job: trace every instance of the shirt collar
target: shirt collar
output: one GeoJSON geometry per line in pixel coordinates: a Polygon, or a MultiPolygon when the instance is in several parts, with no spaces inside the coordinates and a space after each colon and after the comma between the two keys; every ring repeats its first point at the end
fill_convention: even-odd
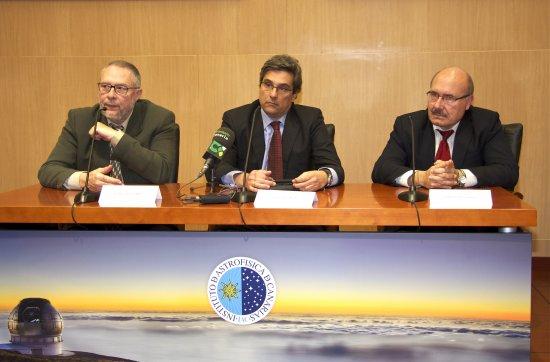
{"type": "Polygon", "coordinates": [[[288,112],[284,114],[284,115],[277,119],[271,118],[266,114],[262,108],[260,108],[261,110],[262,119],[263,123],[264,131],[272,122],[276,121],[280,121],[281,123],[281,127],[285,128],[284,127],[284,126],[288,112]]]}
{"type": "MultiPolygon", "coordinates": [[[[454,130],[453,135],[456,134],[457,129],[461,121],[459,121],[452,127],[447,130],[454,130]]],[[[432,124],[434,130],[434,134],[437,130],[445,131],[445,130],[438,126],[432,124]]]]}
{"type": "MultiPolygon", "coordinates": [[[[133,109],[129,116],[125,119],[123,123],[121,125],[125,128],[123,128],[125,132],[127,129],[127,125],[128,127],[129,120],[131,117],[133,113],[133,109]]],[[[109,119],[107,117],[108,124],[118,124],[114,122],[113,122],[109,119]]]]}

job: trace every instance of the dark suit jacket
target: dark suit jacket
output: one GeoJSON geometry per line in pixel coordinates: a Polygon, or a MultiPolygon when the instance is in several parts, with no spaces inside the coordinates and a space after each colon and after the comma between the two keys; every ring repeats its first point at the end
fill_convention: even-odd
{"type": "MultiPolygon", "coordinates": [[[[175,120],[174,113],[146,100],[137,100],[124,135],[116,146],[113,157],[120,161],[125,184],[161,184],[169,182],[172,170],[175,166],[178,155],[175,120]]],[[[63,189],[63,184],[71,174],[77,171],[86,171],[88,166],[88,158],[92,140],[87,132],[93,127],[98,108],[97,104],[92,107],[69,110],[68,119],[55,146],[47,160],[40,168],[38,172],[39,181],[43,186],[63,189]]],[[[110,160],[109,143],[104,141],[95,141],[91,170],[109,165],[110,160]]],[[[102,116],[102,122],[107,123],[106,118],[102,116]]]]}
{"type": "MultiPolygon", "coordinates": [[[[471,107],[465,114],[458,127],[455,137],[452,158],[456,168],[469,169],[478,179],[477,187],[497,186],[512,189],[518,181],[519,173],[519,168],[513,157],[502,128],[498,113],[481,108],[471,107]]],[[[412,118],[415,132],[416,166],[417,170],[426,170],[434,164],[435,140],[433,127],[428,117],[427,109],[412,113],[399,116],[396,120],[388,142],[384,150],[374,166],[372,176],[373,182],[394,185],[394,180],[412,168],[411,145],[411,128],[409,114],[412,118]]]]}
{"type": "MultiPolygon", "coordinates": [[[[287,115],[282,136],[283,160],[283,174],[285,179],[295,178],[305,171],[316,170],[321,167],[331,167],[338,175],[339,183],[344,182],[344,171],[334,145],[327,132],[321,110],[316,108],[293,104],[287,115]]],[[[263,125],[258,100],[252,103],[225,112],[222,121],[222,127],[227,127],[235,132],[235,141],[231,149],[226,152],[223,160],[216,169],[215,175],[219,179],[230,171],[244,169],[247,148],[251,125],[256,109],[258,109],[255,123],[247,172],[254,170],[261,169],[265,148],[263,125]]]]}

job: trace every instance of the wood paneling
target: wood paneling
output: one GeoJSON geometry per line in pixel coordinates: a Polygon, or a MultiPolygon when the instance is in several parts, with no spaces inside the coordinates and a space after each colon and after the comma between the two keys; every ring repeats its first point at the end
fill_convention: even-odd
{"type": "Polygon", "coordinates": [[[0,126],[5,130],[0,137],[5,150],[0,157],[0,192],[35,183],[37,169],[47,156],[58,136],[69,108],[94,104],[97,98],[95,87],[100,67],[112,59],[123,58],[136,63],[143,75],[144,97],[173,110],[182,131],[180,154],[180,180],[189,180],[199,169],[203,152],[226,109],[252,101],[257,95],[258,73],[264,60],[274,53],[288,52],[301,60],[304,72],[304,86],[298,102],[322,108],[326,121],[336,124],[336,142],[349,182],[369,182],[372,166],[385,144],[394,119],[399,114],[425,107],[424,93],[434,72],[446,65],[457,64],[470,71],[476,84],[475,105],[499,111],[503,122],[521,121],[526,126],[520,165],[521,174],[518,188],[538,210],[538,227],[534,229],[534,255],[550,255],[550,198],[547,185],[550,174],[550,166],[545,157],[550,150],[546,135],[549,130],[545,106],[550,96],[550,2],[545,0],[490,0],[484,1],[400,0],[311,0],[243,1],[229,0],[161,1],[143,0],[139,1],[0,1],[0,126]]]}
{"type": "Polygon", "coordinates": [[[2,1],[0,15],[1,28],[6,31],[0,32],[0,55],[41,56],[112,56],[145,55],[150,56],[171,55],[276,53],[284,50],[286,42],[286,1],[205,1],[2,1]]]}
{"type": "Polygon", "coordinates": [[[417,51],[439,53],[445,51],[475,51],[547,49],[550,42],[549,29],[550,3],[544,0],[512,1],[487,0],[482,2],[473,0],[463,1],[420,0],[396,1],[377,0],[331,1],[303,0],[288,2],[289,26],[289,33],[297,36],[289,36],[288,47],[290,53],[372,53],[417,51]]]}

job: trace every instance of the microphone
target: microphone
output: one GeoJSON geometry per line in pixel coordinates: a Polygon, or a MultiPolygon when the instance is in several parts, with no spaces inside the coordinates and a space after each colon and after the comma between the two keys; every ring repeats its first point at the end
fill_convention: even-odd
{"type": "Polygon", "coordinates": [[[208,194],[206,195],[190,196],[186,198],[187,200],[192,201],[196,201],[200,203],[201,204],[226,204],[230,202],[231,200],[231,195],[212,194],[208,194]]]}
{"type": "Polygon", "coordinates": [[[254,202],[256,194],[246,189],[247,170],[248,165],[252,139],[254,130],[255,121],[259,112],[260,106],[255,109],[253,116],[252,121],[248,142],[246,155],[244,167],[243,185],[240,192],[235,194],[232,200],[241,204],[243,203],[254,202]]]}
{"type": "Polygon", "coordinates": [[[220,161],[221,161],[227,149],[233,145],[235,137],[234,133],[230,128],[222,127],[214,132],[213,138],[211,143],[202,157],[206,160],[201,170],[198,174],[197,179],[204,175],[207,171],[213,167],[220,161]]]}
{"type": "MultiPolygon", "coordinates": [[[[227,149],[233,145],[235,136],[233,131],[230,128],[222,127],[215,131],[214,133],[212,141],[203,156],[205,162],[201,170],[193,180],[180,186],[176,194],[177,199],[187,199],[186,195],[181,193],[183,188],[191,184],[201,177],[210,169],[216,165],[220,161],[221,161],[227,150],[227,149]]],[[[212,179],[211,182],[211,192],[214,192],[215,185],[212,179]]],[[[192,187],[190,191],[194,191],[192,187]]],[[[196,201],[193,198],[192,201],[196,201]]]]}
{"type": "Polygon", "coordinates": [[[74,204],[80,204],[97,201],[100,195],[97,193],[90,192],[88,188],[89,176],[91,169],[92,158],[93,154],[93,150],[95,142],[95,138],[97,127],[97,125],[101,118],[101,112],[106,110],[106,108],[100,104],[97,111],[96,111],[94,127],[91,146],[89,154],[89,159],[84,187],[83,187],[82,191],[77,194],[74,199],[74,204]]]}
{"type": "Polygon", "coordinates": [[[415,179],[416,168],[415,163],[415,147],[414,138],[415,140],[413,121],[411,116],[409,114],[409,118],[411,127],[411,136],[412,158],[412,171],[411,184],[408,191],[404,191],[398,194],[398,199],[404,201],[408,202],[413,204],[418,201],[425,201],[428,199],[428,195],[422,192],[417,192],[416,188],[415,179]]]}

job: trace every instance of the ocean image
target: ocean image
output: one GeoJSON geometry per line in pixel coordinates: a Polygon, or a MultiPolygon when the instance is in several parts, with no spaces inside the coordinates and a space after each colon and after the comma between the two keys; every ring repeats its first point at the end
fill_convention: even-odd
{"type": "MultiPolygon", "coordinates": [[[[363,361],[443,361],[470,362],[529,361],[530,326],[528,322],[382,317],[298,316],[272,315],[257,323],[245,326],[233,325],[212,314],[178,313],[62,313],[64,319],[63,346],[65,350],[90,352],[140,361],[363,361]]],[[[0,328],[0,341],[9,342],[8,328],[0,328]]],[[[1,313],[0,324],[7,325],[8,313],[1,313]]]]}

